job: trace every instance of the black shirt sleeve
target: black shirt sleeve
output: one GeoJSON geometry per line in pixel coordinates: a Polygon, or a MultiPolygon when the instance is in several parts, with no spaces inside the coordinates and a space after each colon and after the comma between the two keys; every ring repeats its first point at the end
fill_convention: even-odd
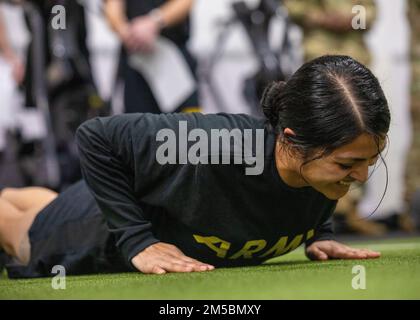
{"type": "Polygon", "coordinates": [[[336,201],[332,203],[332,208],[326,212],[319,227],[315,230],[315,232],[314,236],[305,242],[305,247],[307,247],[316,241],[329,240],[333,240],[335,239],[334,234],[332,218],[333,213],[335,210],[337,202],[336,201]]]}
{"type": "Polygon", "coordinates": [[[76,135],[78,145],[83,176],[107,221],[110,232],[116,236],[117,246],[130,264],[132,258],[144,249],[154,243],[159,242],[153,235],[151,222],[147,220],[145,213],[140,206],[140,198],[148,193],[160,194],[164,197],[165,184],[166,179],[162,179],[163,176],[170,179],[176,172],[178,166],[161,166],[156,161],[156,133],[162,128],[171,128],[176,123],[169,121],[171,117],[162,118],[158,115],[146,114],[128,114],[110,117],[98,118],[87,121],[78,128],[76,135]]]}

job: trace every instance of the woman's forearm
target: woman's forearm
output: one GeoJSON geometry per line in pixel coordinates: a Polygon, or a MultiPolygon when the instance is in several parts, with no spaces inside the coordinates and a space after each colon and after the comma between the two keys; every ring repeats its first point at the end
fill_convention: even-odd
{"type": "Polygon", "coordinates": [[[10,58],[14,56],[14,52],[11,46],[10,45],[6,32],[6,27],[3,18],[1,10],[0,13],[0,54],[4,55],[6,58],[10,58]]]}
{"type": "Polygon", "coordinates": [[[194,0],[169,0],[159,8],[161,12],[162,16],[163,24],[166,28],[177,24],[183,21],[189,14],[192,8],[194,0]]]}
{"type": "Polygon", "coordinates": [[[128,26],[128,20],[125,13],[125,0],[105,0],[105,5],[104,7],[105,15],[112,29],[121,37],[125,28],[128,26]]]}
{"type": "MultiPolygon", "coordinates": [[[[162,26],[169,27],[177,24],[184,20],[188,15],[191,10],[193,4],[193,0],[169,0],[159,8],[158,7],[161,20],[162,26]]],[[[125,0],[105,0],[105,15],[111,27],[115,32],[121,36],[124,30],[129,23],[125,13],[125,0]]]]}

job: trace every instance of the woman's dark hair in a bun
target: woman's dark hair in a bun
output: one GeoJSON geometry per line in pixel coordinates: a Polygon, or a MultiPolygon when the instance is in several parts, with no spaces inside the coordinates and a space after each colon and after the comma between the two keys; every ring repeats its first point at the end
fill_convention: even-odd
{"type": "Polygon", "coordinates": [[[322,149],[326,155],[339,147],[351,142],[361,134],[366,133],[372,135],[379,143],[379,139],[386,137],[390,123],[390,114],[386,98],[377,79],[367,67],[348,56],[326,55],[315,59],[302,65],[287,82],[275,82],[268,86],[264,92],[261,102],[264,113],[274,130],[283,139],[288,139],[290,146],[306,159],[316,150],[322,149]],[[282,132],[286,127],[293,130],[296,135],[284,137],[282,132]]]}
{"type": "Polygon", "coordinates": [[[264,114],[271,124],[273,125],[277,124],[278,120],[278,108],[279,104],[275,102],[281,98],[281,94],[287,82],[281,81],[273,82],[269,85],[268,85],[264,91],[261,103],[262,108],[264,114]]]}

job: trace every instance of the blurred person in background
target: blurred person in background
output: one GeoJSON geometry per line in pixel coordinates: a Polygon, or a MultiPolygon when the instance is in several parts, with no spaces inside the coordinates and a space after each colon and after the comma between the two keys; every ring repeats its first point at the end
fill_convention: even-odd
{"type": "Polygon", "coordinates": [[[5,23],[2,11],[0,9],[0,76],[2,99],[4,99],[0,106],[0,160],[2,159],[4,151],[6,147],[6,135],[11,126],[13,115],[13,110],[11,110],[13,90],[16,86],[21,84],[24,77],[25,68],[23,61],[11,44],[8,37],[5,23]],[[12,77],[16,85],[14,86],[10,81],[10,77],[12,77]]]}
{"type": "MultiPolygon", "coordinates": [[[[21,171],[26,185],[40,185],[59,190],[79,179],[81,176],[77,152],[74,142],[74,132],[79,125],[90,117],[108,114],[108,106],[99,95],[92,74],[89,50],[87,44],[87,30],[84,5],[82,1],[64,0],[28,0],[20,3],[25,15],[26,26],[30,35],[30,42],[27,48],[27,66],[22,86],[25,97],[25,112],[38,112],[46,127],[44,136],[25,139],[17,137],[19,146],[18,155],[21,171]],[[60,169],[53,180],[49,178],[47,173],[51,167],[47,160],[52,158],[60,169]],[[58,5],[64,8],[65,19],[59,19],[65,25],[55,26],[58,15],[56,10],[58,5]]],[[[30,128],[30,123],[25,125],[30,128]]]]}
{"type": "Polygon", "coordinates": [[[19,140],[28,141],[43,135],[43,123],[35,112],[30,112],[25,108],[23,108],[24,100],[22,89],[25,74],[26,56],[26,49],[30,37],[25,25],[24,16],[22,8],[9,2],[0,2],[0,95],[1,99],[0,110],[0,184],[4,184],[16,186],[20,186],[25,185],[20,170],[20,162],[17,160],[20,146],[16,139],[19,134],[19,140]]]}
{"type": "Polygon", "coordinates": [[[375,18],[375,6],[373,0],[317,0],[313,1],[305,0],[286,0],[284,2],[289,12],[291,19],[301,27],[304,33],[303,43],[305,60],[308,61],[313,59],[328,52],[336,54],[346,54],[365,64],[370,64],[370,55],[364,41],[364,35],[370,28],[375,18]],[[365,23],[366,29],[353,29],[352,25],[352,21],[355,16],[351,9],[356,5],[360,5],[365,8],[366,18],[365,23]]]}
{"type": "Polygon", "coordinates": [[[410,173],[407,177],[407,198],[411,200],[411,209],[412,217],[418,230],[420,231],[420,157],[420,0],[409,0],[408,4],[409,6],[407,11],[411,28],[411,66],[412,70],[411,85],[411,112],[413,127],[413,136],[412,147],[408,155],[407,170],[410,173]]]}
{"type": "Polygon", "coordinates": [[[24,63],[12,46],[9,41],[8,37],[6,33],[6,27],[5,25],[2,11],[0,11],[0,50],[2,58],[8,62],[12,68],[12,72],[13,78],[18,85],[23,81],[24,75],[25,70],[24,63]]]}
{"type": "MultiPolygon", "coordinates": [[[[303,33],[303,38],[304,56],[306,61],[311,60],[319,56],[326,54],[339,54],[348,55],[368,66],[371,61],[370,54],[364,40],[365,33],[369,30],[375,18],[375,6],[373,0],[361,0],[357,1],[347,0],[318,0],[314,1],[304,0],[286,0],[284,3],[288,10],[292,21],[299,25],[302,29],[303,33]],[[351,11],[355,5],[361,5],[365,10],[366,15],[365,25],[366,29],[353,29],[352,22],[356,14],[351,11]]],[[[337,232],[354,232],[364,234],[383,234],[386,230],[382,225],[366,220],[362,220],[357,211],[357,204],[362,196],[361,186],[355,188],[339,201],[337,207],[335,214],[336,226],[337,232]]]]}
{"type": "MultiPolygon", "coordinates": [[[[195,74],[196,62],[186,47],[190,35],[189,14],[193,4],[193,0],[149,0],[145,1],[129,0],[105,0],[105,13],[112,28],[118,35],[123,45],[121,53],[120,70],[124,83],[124,98],[125,112],[142,112],[161,113],[162,109],[157,100],[148,82],[142,74],[128,63],[128,56],[133,53],[154,54],[157,40],[161,36],[173,42],[179,50],[191,70],[192,74],[195,74]]],[[[181,112],[198,111],[198,94],[196,89],[175,111],[181,112]]]]}
{"type": "Polygon", "coordinates": [[[388,100],[393,121],[390,126],[389,137],[389,146],[386,152],[387,168],[381,164],[376,168],[375,173],[367,183],[364,195],[358,206],[358,212],[364,218],[370,218],[386,227],[388,231],[408,232],[412,230],[412,225],[407,213],[408,209],[406,195],[406,174],[412,172],[407,170],[407,157],[411,146],[412,136],[412,124],[410,106],[411,67],[409,62],[410,42],[410,29],[408,21],[408,1],[404,0],[395,1],[375,0],[377,10],[375,22],[366,38],[372,57],[371,69],[381,82],[388,100]],[[387,192],[381,203],[386,183],[387,184],[387,192]]]}

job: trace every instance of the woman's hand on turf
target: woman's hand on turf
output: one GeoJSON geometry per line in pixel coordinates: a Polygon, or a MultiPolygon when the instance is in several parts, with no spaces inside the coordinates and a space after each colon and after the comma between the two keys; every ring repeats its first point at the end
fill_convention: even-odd
{"type": "Polygon", "coordinates": [[[380,257],[380,253],[367,249],[362,249],[352,248],[348,246],[332,240],[325,241],[316,241],[306,248],[306,254],[309,259],[314,260],[342,259],[367,259],[376,258],[380,257]]]}
{"type": "Polygon", "coordinates": [[[159,242],[148,247],[142,251],[131,260],[132,263],[140,272],[150,274],[163,274],[169,272],[196,272],[213,270],[214,266],[202,262],[184,255],[182,251],[175,246],[167,243],[159,242]]]}

